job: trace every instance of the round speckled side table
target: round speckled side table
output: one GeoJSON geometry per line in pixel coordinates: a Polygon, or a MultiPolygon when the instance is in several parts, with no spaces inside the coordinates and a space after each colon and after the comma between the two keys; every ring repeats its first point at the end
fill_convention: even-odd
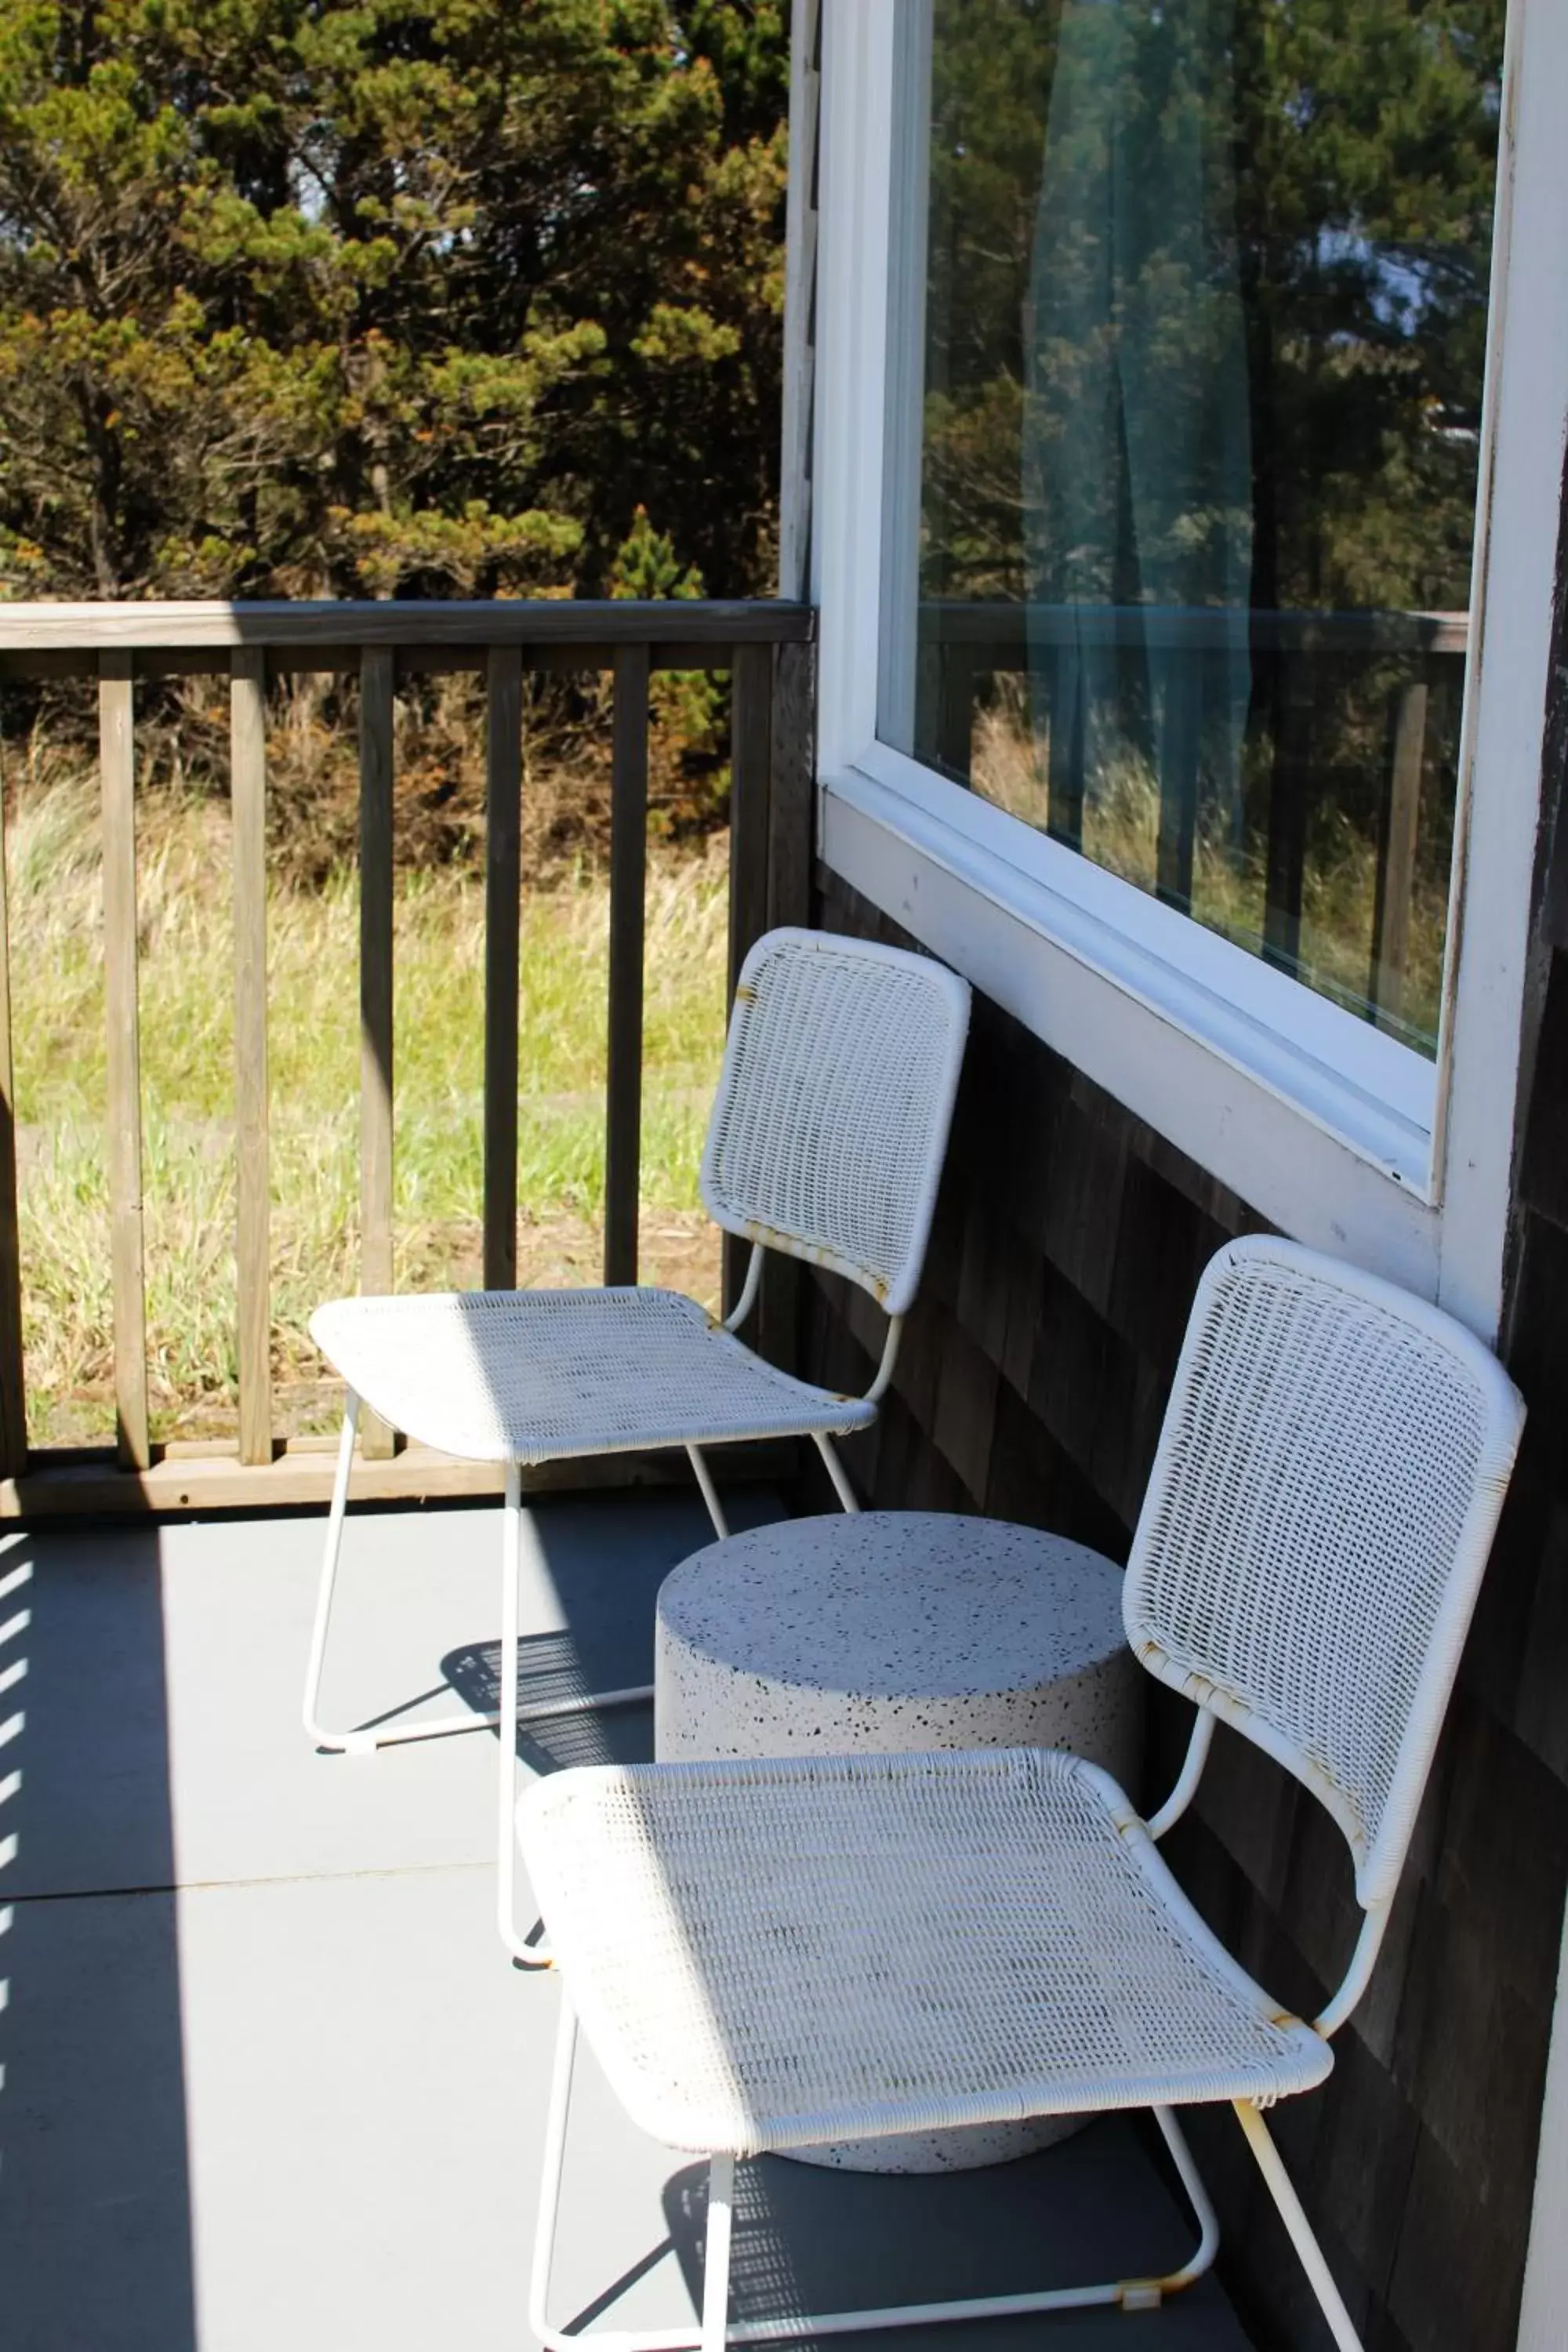
{"type": "MultiPolygon", "coordinates": [[[[1121,1627],[1121,1570],[1089,1548],[1033,1529],[977,1517],[908,1512],[870,1512],[784,1521],[712,1544],[675,1569],[658,1593],[656,1645],[656,1756],[663,1760],[1025,1745],[1067,1748],[1131,1784],[1141,1759],[1140,1680],[1121,1627]]],[[[1081,2117],[992,2125],[795,2152],[803,2160],[853,2169],[907,2172],[960,2169],[1017,2157],[1067,2137],[1081,2117]]]]}

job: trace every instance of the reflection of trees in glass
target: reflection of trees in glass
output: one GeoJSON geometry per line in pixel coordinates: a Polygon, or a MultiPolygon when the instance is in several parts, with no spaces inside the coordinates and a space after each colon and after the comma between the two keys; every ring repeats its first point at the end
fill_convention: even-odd
{"type": "Polygon", "coordinates": [[[1023,393],[1022,323],[1030,270],[1044,127],[1049,100],[1060,0],[933,0],[934,14],[922,534],[922,593],[1020,598],[1024,593],[1019,457],[1023,393]]]}
{"type": "MultiPolygon", "coordinates": [[[[1506,0],[934,0],[921,595],[1226,604],[1247,595],[1258,612],[1424,613],[1468,605],[1506,0]],[[1146,178],[1126,177],[1111,206],[1074,201],[1073,181],[1092,188],[1108,110],[1061,103],[1075,44],[1122,74],[1121,142],[1151,158],[1146,178]],[[1043,280],[1037,257],[1037,213],[1060,226],[1043,280]],[[1121,238],[1124,268],[1106,301],[1106,242],[1121,238]],[[1169,194],[1184,172],[1199,194],[1181,220],[1169,194]],[[1029,442],[1047,453],[1045,481],[1029,479],[1029,442]],[[1245,373],[1245,415],[1223,388],[1232,372],[1245,373]]],[[[1297,891],[1303,962],[1334,923],[1334,862],[1372,856],[1386,815],[1393,709],[1415,678],[1432,682],[1421,784],[1417,894],[1440,937],[1456,780],[1459,663],[1422,670],[1405,656],[1368,652],[1254,655],[1233,863],[1252,868],[1251,929],[1266,929],[1263,875],[1284,775],[1309,776],[1306,892],[1297,891]]],[[[1163,684],[1134,658],[1100,676],[1121,756],[1163,772],[1163,684]]],[[[1346,971],[1370,950],[1364,892],[1345,889],[1342,952],[1346,971]]],[[[1219,736],[1211,711],[1203,759],[1214,804],[1219,736]]],[[[1194,903],[1194,912],[1235,930],[1235,916],[1194,903]]]]}
{"type": "Polygon", "coordinates": [[[1457,609],[1468,604],[1505,0],[1295,0],[1238,11],[1237,72],[1243,234],[1258,444],[1255,472],[1257,598],[1279,604],[1457,609]]]}
{"type": "MultiPolygon", "coordinates": [[[[1026,593],[1032,604],[1196,606],[1231,612],[1237,621],[1208,653],[1084,647],[1079,661],[1099,723],[1121,740],[1143,736],[1182,809],[1194,798],[1200,758],[1219,808],[1234,815],[1250,685],[1246,627],[1252,532],[1246,335],[1238,265],[1231,51],[1233,1],[1067,0],[1058,26],[1025,324],[1026,400],[1023,441],[1026,593]]],[[[1058,667],[1060,630],[1031,630],[1031,668],[1045,677],[1058,667]]],[[[1042,731],[1060,699],[1055,679],[1040,697],[1042,731]]]]}
{"type": "Polygon", "coordinates": [[[1153,0],[1068,0],[1059,24],[1025,319],[1026,399],[1023,448],[1029,592],[1046,599],[1208,604],[1247,603],[1252,531],[1246,359],[1237,247],[1230,33],[1234,0],[1188,0],[1178,9],[1153,0]]]}
{"type": "MultiPolygon", "coordinates": [[[[1246,310],[1252,449],[1253,602],[1262,607],[1455,609],[1468,601],[1505,0],[1236,0],[1231,56],[1237,256],[1246,310]]],[[[1024,326],[1063,0],[934,0],[922,593],[1016,597],[1024,593],[1020,444],[1025,378],[1024,326]]],[[[1178,23],[1194,12],[1171,0],[1072,0],[1076,14],[1178,23]]],[[[1062,354],[1062,394],[1070,394],[1077,360],[1062,354]]]]}

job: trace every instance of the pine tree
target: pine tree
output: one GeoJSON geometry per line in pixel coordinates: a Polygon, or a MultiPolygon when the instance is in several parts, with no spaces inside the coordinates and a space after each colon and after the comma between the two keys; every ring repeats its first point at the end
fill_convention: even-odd
{"type": "Polygon", "coordinates": [[[0,0],[0,591],[16,596],[599,592],[642,504],[718,593],[761,585],[769,556],[782,283],[785,10],[760,0],[0,0]]]}

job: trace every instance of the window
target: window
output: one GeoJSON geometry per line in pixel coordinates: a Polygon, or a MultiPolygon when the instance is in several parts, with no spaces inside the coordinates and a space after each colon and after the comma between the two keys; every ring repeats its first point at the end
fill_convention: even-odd
{"type": "Polygon", "coordinates": [[[1437,1048],[1472,563],[1505,14],[1501,0],[1417,0],[1392,10],[1247,0],[936,0],[902,15],[912,103],[895,130],[895,164],[909,195],[894,211],[890,343],[910,363],[892,379],[879,733],[888,741],[1435,1059],[1437,1048]]]}
{"type": "Polygon", "coordinates": [[[1356,1256],[1488,1325],[1499,1300],[1568,392],[1568,153],[1556,126],[1568,89],[1568,11],[1548,0],[1418,0],[1347,10],[1311,0],[829,0],[825,17],[812,570],[820,611],[821,848],[826,862],[1284,1229],[1356,1256]]]}

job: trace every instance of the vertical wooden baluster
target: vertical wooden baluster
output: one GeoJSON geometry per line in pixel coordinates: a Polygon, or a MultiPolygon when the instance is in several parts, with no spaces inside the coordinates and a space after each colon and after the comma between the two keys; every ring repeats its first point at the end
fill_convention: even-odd
{"type": "Polygon", "coordinates": [[[975,673],[971,647],[964,644],[951,644],[942,648],[938,713],[937,761],[942,771],[953,780],[969,785],[972,776],[975,673]]]}
{"type": "Polygon", "coordinates": [[[1322,691],[1321,658],[1307,649],[1275,656],[1281,666],[1275,694],[1275,735],[1268,825],[1264,933],[1264,959],[1295,977],[1300,959],[1309,806],[1311,791],[1313,695],[1322,691]]]}
{"type": "Polygon", "coordinates": [[[1190,914],[1192,905],[1199,782],[1199,732],[1205,656],[1196,647],[1175,647],[1158,657],[1163,688],[1159,719],[1159,819],[1156,855],[1156,892],[1163,901],[1190,914]]]}
{"type": "MultiPolygon", "coordinates": [[[[733,648],[730,869],[729,998],[731,1003],[745,954],[767,926],[772,737],[773,648],[766,645],[746,645],[733,648]]],[[[740,1294],[751,1245],[727,1234],[723,1249],[723,1303],[727,1313],[740,1294]]]]}
{"type": "Polygon", "coordinates": [[[132,656],[117,650],[100,658],[100,743],[102,821],[104,941],[107,1023],[107,1075],[115,1389],[119,1460],[126,1469],[146,1469],[150,1462],[148,1414],[139,1047],[137,905],[132,656]]]}
{"type": "Polygon", "coordinates": [[[23,1346],[16,1124],[3,803],[0,806],[0,1476],[16,1476],[26,1468],[26,1441],[25,1371],[23,1346]]]}
{"type": "Polygon", "coordinates": [[[617,647],[614,675],[612,824],[608,972],[608,1034],[604,1266],[605,1285],[636,1284],[638,1274],[638,1213],[643,1030],[649,656],[647,645],[617,647]]]}
{"type": "Polygon", "coordinates": [[[237,1247],[240,1461],[248,1465],[267,1464],[272,1456],[268,1128],[266,815],[266,656],[258,647],[235,650],[231,666],[231,786],[236,997],[235,1030],[237,1212],[237,1247]]]}
{"type": "Polygon", "coordinates": [[[1051,835],[1077,851],[1082,848],[1086,747],[1085,712],[1086,698],[1082,663],[1077,643],[1058,645],[1052,653],[1047,765],[1047,830],[1051,835]]]}
{"type": "Polygon", "coordinates": [[[510,1289],[516,1283],[521,757],[521,653],[519,647],[491,647],[487,665],[486,993],[485,997],[483,1280],[486,1289],[510,1289]]]}
{"type": "MultiPolygon", "coordinates": [[[[394,655],[389,649],[367,646],[362,654],[360,728],[361,852],[360,1000],[361,1003],[361,1142],[362,1292],[384,1295],[393,1287],[393,1053],[394,1022],[393,937],[393,795],[394,655]]],[[[378,1416],[366,1412],[360,1421],[361,1451],[367,1459],[385,1459],[395,1451],[395,1435],[378,1416]]]]}
{"type": "Polygon", "coordinates": [[[943,685],[945,667],[945,649],[931,629],[921,625],[917,639],[914,661],[912,743],[921,747],[922,758],[929,757],[929,748],[941,743],[943,723],[943,685]]]}
{"type": "Polygon", "coordinates": [[[1418,678],[1406,685],[1397,699],[1391,770],[1384,803],[1378,868],[1369,992],[1380,1025],[1395,1026],[1402,1012],[1409,945],[1411,906],[1414,890],[1421,789],[1427,722],[1428,690],[1425,679],[1418,678]]]}
{"type": "Polygon", "coordinates": [[[774,670],[766,911],[766,928],[806,925],[809,919],[814,851],[815,648],[810,643],[785,643],[778,646],[774,670]]]}

